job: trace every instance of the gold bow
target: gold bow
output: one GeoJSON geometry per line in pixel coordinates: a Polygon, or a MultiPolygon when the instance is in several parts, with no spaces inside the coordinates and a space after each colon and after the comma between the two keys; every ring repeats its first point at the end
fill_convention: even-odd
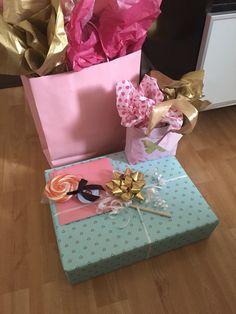
{"type": "Polygon", "coordinates": [[[64,18],[62,10],[60,6],[60,0],[42,1],[44,2],[36,5],[36,1],[18,1],[14,0],[11,3],[11,11],[8,6],[4,6],[3,16],[0,14],[0,26],[1,30],[0,39],[0,55],[1,59],[6,61],[0,63],[0,70],[1,74],[24,75],[35,73],[39,75],[43,75],[64,70],[66,48],[68,43],[64,27],[64,18]]]}
{"type": "Polygon", "coordinates": [[[144,198],[141,192],[141,191],[145,184],[144,178],[144,174],[140,172],[132,172],[132,170],[128,168],[127,168],[123,174],[117,171],[116,170],[113,174],[113,179],[105,185],[111,190],[111,191],[114,196],[119,196],[122,200],[126,201],[130,201],[131,199],[135,198],[139,200],[144,200],[144,198]]]}
{"type": "Polygon", "coordinates": [[[158,85],[163,93],[165,101],[160,103],[155,106],[150,116],[148,125],[147,134],[149,135],[156,126],[164,117],[170,108],[173,107],[175,108],[184,115],[184,121],[183,125],[181,129],[175,132],[183,134],[191,133],[194,128],[196,124],[198,115],[198,111],[202,110],[209,105],[209,101],[201,101],[203,85],[204,71],[202,70],[198,70],[200,71],[190,72],[184,75],[179,81],[173,80],[166,76],[160,72],[156,71],[151,71],[150,75],[155,78],[156,78],[158,85]]]}
{"type": "Polygon", "coordinates": [[[156,78],[158,85],[162,91],[165,97],[165,100],[174,99],[186,99],[193,104],[195,108],[199,111],[203,110],[207,106],[211,103],[205,100],[205,101],[199,100],[202,96],[203,85],[204,75],[204,70],[200,70],[186,73],[182,76],[180,80],[173,80],[167,76],[160,72],[155,70],[150,72],[150,76],[156,78]]]}

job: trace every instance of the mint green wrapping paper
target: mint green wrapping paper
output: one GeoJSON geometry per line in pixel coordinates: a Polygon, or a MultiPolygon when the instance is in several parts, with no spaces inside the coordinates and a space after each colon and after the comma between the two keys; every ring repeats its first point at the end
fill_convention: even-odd
{"type": "MultiPolygon", "coordinates": [[[[151,244],[148,243],[148,238],[146,234],[139,215],[136,209],[128,208],[121,211],[115,218],[111,219],[109,214],[103,214],[83,220],[71,223],[63,226],[59,225],[54,204],[50,202],[51,211],[62,265],[67,277],[71,283],[77,283],[114,270],[119,268],[177,248],[208,237],[218,224],[218,219],[193,183],[187,175],[175,157],[167,157],[152,161],[147,161],[128,167],[145,173],[146,184],[153,184],[156,180],[154,172],[158,171],[162,175],[165,180],[169,180],[160,191],[162,198],[165,199],[169,207],[167,210],[172,214],[172,218],[167,218],[148,213],[142,212],[142,217],[151,240],[151,244]],[[129,224],[123,228],[129,219],[129,224]]],[[[128,165],[124,153],[117,153],[105,156],[111,159],[114,170],[124,171],[128,165]]],[[[45,171],[46,180],[48,180],[51,169],[45,171]]]]}

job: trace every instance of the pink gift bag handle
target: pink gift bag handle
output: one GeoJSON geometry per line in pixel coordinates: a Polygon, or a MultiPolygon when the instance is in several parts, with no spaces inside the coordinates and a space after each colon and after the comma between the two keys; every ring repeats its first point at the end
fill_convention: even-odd
{"type": "Polygon", "coordinates": [[[88,23],[96,32],[101,46],[104,54],[106,58],[107,63],[108,62],[110,61],[106,53],[106,51],[102,40],[99,32],[96,26],[93,22],[89,21],[88,23]]]}
{"type": "Polygon", "coordinates": [[[160,145],[158,144],[171,132],[178,133],[179,130],[177,129],[172,129],[168,130],[157,142],[155,142],[156,145],[160,145]]]}

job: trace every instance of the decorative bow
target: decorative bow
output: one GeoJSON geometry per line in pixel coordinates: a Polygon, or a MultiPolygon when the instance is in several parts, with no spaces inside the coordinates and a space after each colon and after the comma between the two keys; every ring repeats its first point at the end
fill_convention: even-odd
{"type": "Polygon", "coordinates": [[[202,110],[209,105],[209,101],[201,101],[203,85],[204,71],[200,70],[198,71],[190,72],[184,75],[179,81],[173,80],[166,76],[160,72],[156,71],[151,71],[150,75],[156,79],[159,86],[164,95],[165,101],[157,104],[153,109],[149,119],[148,129],[147,134],[150,134],[153,129],[163,118],[169,110],[169,109],[174,107],[179,111],[183,113],[185,117],[184,123],[181,129],[174,132],[185,134],[191,133],[194,128],[196,124],[198,115],[198,111],[202,110]]]}
{"type": "Polygon", "coordinates": [[[94,190],[104,190],[104,188],[100,185],[92,184],[88,184],[87,185],[88,181],[84,179],[81,179],[78,186],[78,189],[74,191],[68,192],[67,195],[71,195],[80,194],[87,200],[93,202],[99,199],[101,197],[92,194],[91,191],[94,190]]]}
{"type": "Polygon", "coordinates": [[[186,73],[182,76],[180,80],[173,80],[167,76],[162,73],[154,70],[150,72],[150,76],[155,78],[161,90],[164,95],[164,100],[177,99],[185,99],[189,101],[198,111],[200,111],[207,107],[211,103],[205,99],[204,101],[200,100],[203,95],[202,93],[203,89],[204,70],[200,70],[186,73]]]}
{"type": "Polygon", "coordinates": [[[119,196],[122,200],[127,202],[134,198],[138,199],[139,200],[144,200],[144,198],[141,192],[141,191],[145,184],[144,178],[144,174],[140,172],[132,172],[131,169],[127,168],[123,174],[117,171],[116,170],[113,174],[113,179],[105,185],[111,190],[111,191],[114,196],[119,196]]]}

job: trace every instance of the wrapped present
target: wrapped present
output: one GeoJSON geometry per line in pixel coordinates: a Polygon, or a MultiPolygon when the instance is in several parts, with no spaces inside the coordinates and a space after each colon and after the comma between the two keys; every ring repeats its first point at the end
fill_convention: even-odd
{"type": "MultiPolygon", "coordinates": [[[[107,212],[64,225],[60,225],[55,202],[50,201],[51,212],[63,268],[70,283],[77,283],[139,261],[208,237],[218,224],[217,218],[176,159],[172,156],[157,160],[144,162],[130,167],[132,172],[143,172],[146,187],[158,184],[162,187],[159,191],[159,196],[152,197],[152,187],[149,191],[149,209],[153,208],[154,213],[136,209],[143,206],[141,201],[136,207],[128,204],[115,213],[107,212]],[[164,215],[155,215],[157,206],[164,215]],[[171,216],[165,215],[167,211],[171,216]]],[[[114,170],[120,173],[124,173],[128,165],[124,153],[117,153],[105,156],[111,161],[114,170]]],[[[84,162],[45,171],[46,180],[49,181],[51,172],[65,169],[71,172],[71,167],[88,163],[84,162]]]]}
{"type": "Polygon", "coordinates": [[[176,154],[177,144],[183,134],[190,133],[196,125],[198,113],[198,109],[202,108],[209,102],[204,102],[200,100],[202,93],[204,71],[197,71],[188,73],[182,77],[180,81],[176,81],[172,80],[158,71],[151,71],[150,76],[146,74],[138,87],[128,80],[124,80],[117,83],[116,93],[117,97],[117,106],[118,112],[121,118],[121,124],[127,128],[126,133],[126,142],[125,153],[130,164],[135,164],[142,161],[149,160],[153,160],[158,158],[176,154]]]}

